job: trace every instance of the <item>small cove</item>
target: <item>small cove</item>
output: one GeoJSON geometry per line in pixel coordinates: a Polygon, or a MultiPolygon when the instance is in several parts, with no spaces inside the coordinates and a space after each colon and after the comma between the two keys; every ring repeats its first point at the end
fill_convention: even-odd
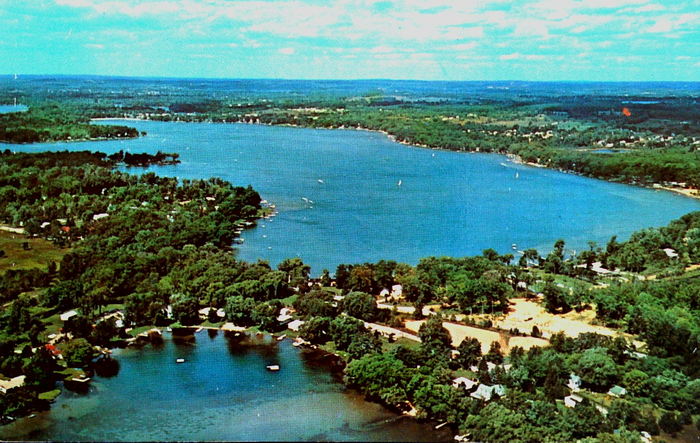
{"type": "Polygon", "coordinates": [[[450,433],[433,431],[432,426],[399,416],[374,403],[365,402],[361,396],[343,386],[316,355],[293,348],[289,340],[282,342],[266,339],[242,340],[204,331],[197,334],[193,342],[174,341],[167,333],[163,344],[114,351],[115,357],[120,363],[120,374],[111,378],[96,377],[88,394],[76,394],[65,390],[50,410],[0,428],[0,438],[41,440],[154,441],[171,440],[222,441],[419,441],[450,440],[450,433]],[[266,371],[267,364],[280,364],[280,372],[266,371]],[[176,364],[176,358],[184,358],[186,363],[176,364]]]}

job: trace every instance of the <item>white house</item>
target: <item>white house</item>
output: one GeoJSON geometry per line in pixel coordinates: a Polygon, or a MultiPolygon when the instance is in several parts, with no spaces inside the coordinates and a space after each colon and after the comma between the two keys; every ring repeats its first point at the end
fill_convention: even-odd
{"type": "Polygon", "coordinates": [[[288,308],[281,308],[280,313],[277,317],[277,321],[281,323],[289,322],[292,318],[291,312],[293,312],[288,308]]]}
{"type": "Polygon", "coordinates": [[[568,387],[574,392],[578,392],[580,390],[581,384],[581,378],[575,374],[571,373],[570,376],[567,386],[568,387]]]}
{"type": "Polygon", "coordinates": [[[299,331],[300,328],[305,322],[301,320],[296,320],[292,321],[287,325],[288,329],[289,329],[293,331],[299,331]]]}
{"type": "Polygon", "coordinates": [[[60,320],[65,322],[66,321],[75,316],[78,315],[77,311],[73,310],[69,310],[71,311],[64,312],[64,313],[60,315],[60,320]]]}
{"type": "Polygon", "coordinates": [[[583,399],[583,398],[575,394],[572,394],[564,398],[564,403],[566,407],[573,408],[577,406],[583,399]]]}
{"type": "Polygon", "coordinates": [[[483,384],[480,384],[475,392],[471,393],[470,396],[476,399],[487,401],[490,401],[493,395],[496,394],[500,397],[505,396],[505,387],[501,385],[495,385],[491,386],[483,384]]]}

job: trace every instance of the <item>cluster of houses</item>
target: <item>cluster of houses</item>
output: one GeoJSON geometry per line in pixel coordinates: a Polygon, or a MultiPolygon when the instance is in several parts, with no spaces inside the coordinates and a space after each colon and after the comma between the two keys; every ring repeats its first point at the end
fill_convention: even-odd
{"type": "MultiPolygon", "coordinates": [[[[470,395],[470,397],[488,402],[494,398],[501,398],[506,396],[506,388],[501,384],[491,385],[483,384],[466,377],[457,377],[452,382],[452,386],[458,389],[462,389],[470,395]]],[[[574,408],[585,399],[577,393],[581,390],[582,381],[580,377],[572,373],[569,378],[567,386],[571,391],[570,395],[564,397],[563,402],[566,407],[574,408]]],[[[623,387],[616,385],[608,390],[608,395],[619,398],[623,397],[627,394],[627,390],[623,387]]],[[[604,415],[608,412],[606,408],[596,404],[596,409],[604,415]]],[[[502,365],[506,370],[510,369],[510,365],[502,365]]]]}

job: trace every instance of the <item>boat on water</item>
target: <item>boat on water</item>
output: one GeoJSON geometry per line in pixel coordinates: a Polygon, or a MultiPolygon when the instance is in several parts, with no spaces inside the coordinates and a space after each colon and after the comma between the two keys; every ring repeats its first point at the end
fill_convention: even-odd
{"type": "Polygon", "coordinates": [[[178,358],[177,360],[176,358],[176,363],[184,363],[185,361],[185,359],[183,358],[178,358]]]}
{"type": "Polygon", "coordinates": [[[397,184],[397,185],[399,188],[402,184],[402,180],[399,180],[397,184]]]}
{"type": "Polygon", "coordinates": [[[266,366],[266,369],[270,371],[275,372],[280,370],[280,366],[278,365],[270,365],[266,366]]]}

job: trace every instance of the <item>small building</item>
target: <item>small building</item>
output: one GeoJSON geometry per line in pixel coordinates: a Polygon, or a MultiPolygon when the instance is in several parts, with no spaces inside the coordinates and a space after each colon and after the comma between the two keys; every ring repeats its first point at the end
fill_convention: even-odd
{"type": "Polygon", "coordinates": [[[478,382],[472,380],[465,377],[458,377],[452,381],[452,386],[459,389],[463,389],[466,391],[471,391],[477,384],[478,386],[478,382]]]}
{"type": "Polygon", "coordinates": [[[294,320],[287,324],[288,329],[289,329],[296,332],[297,330],[298,332],[300,328],[305,322],[301,320],[294,320]]]}
{"type": "MultiPolygon", "coordinates": [[[[591,265],[590,270],[600,275],[605,275],[618,274],[618,272],[616,271],[607,269],[603,267],[601,262],[593,262],[591,265]]],[[[585,264],[579,264],[581,265],[576,265],[577,268],[585,268],[588,266],[585,264]]]]}
{"type": "Polygon", "coordinates": [[[209,316],[211,311],[214,308],[209,307],[205,307],[198,310],[198,312],[200,319],[208,319],[209,316]]]}
{"type": "Polygon", "coordinates": [[[674,249],[670,248],[664,248],[663,250],[666,255],[669,259],[678,259],[679,255],[674,249]]]}
{"type": "Polygon", "coordinates": [[[580,377],[572,373],[571,372],[570,377],[566,387],[568,387],[574,392],[580,391],[581,383],[582,382],[580,377]]]}
{"type": "Polygon", "coordinates": [[[60,320],[64,322],[77,315],[78,315],[77,311],[73,310],[69,310],[71,311],[64,312],[64,313],[60,315],[60,320]]]}
{"type": "Polygon", "coordinates": [[[476,391],[470,394],[471,397],[479,400],[490,401],[494,394],[495,394],[501,397],[505,396],[505,387],[501,385],[497,385],[489,386],[491,385],[480,384],[476,390],[476,391]]]}
{"type": "Polygon", "coordinates": [[[292,311],[288,308],[283,308],[280,310],[280,314],[276,317],[277,321],[283,324],[285,324],[291,321],[293,317],[292,317],[291,313],[292,311]]]}
{"type": "Polygon", "coordinates": [[[644,359],[648,357],[648,355],[644,353],[636,351],[625,350],[623,353],[633,358],[638,359],[644,359]]]}
{"type": "Polygon", "coordinates": [[[15,377],[8,380],[0,380],[0,393],[5,394],[8,390],[19,387],[23,386],[25,381],[26,375],[22,375],[15,377]]]}
{"type": "Polygon", "coordinates": [[[578,404],[582,402],[583,398],[575,394],[572,394],[564,398],[564,403],[566,407],[573,408],[577,406],[578,404]]]}
{"type": "Polygon", "coordinates": [[[616,397],[622,397],[626,395],[627,391],[625,388],[621,387],[622,386],[614,385],[608,392],[608,394],[613,396],[616,397]]]}

